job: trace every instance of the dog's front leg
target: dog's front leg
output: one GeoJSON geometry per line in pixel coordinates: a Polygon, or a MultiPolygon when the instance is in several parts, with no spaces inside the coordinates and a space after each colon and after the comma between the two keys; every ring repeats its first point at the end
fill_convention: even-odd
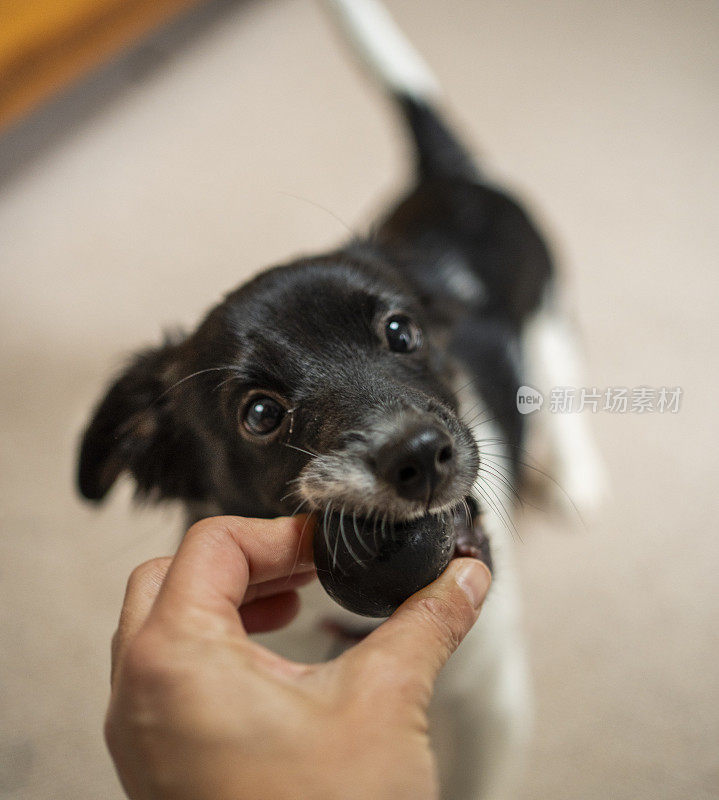
{"type": "Polygon", "coordinates": [[[542,465],[556,483],[551,493],[556,495],[560,505],[579,512],[583,518],[590,519],[601,507],[608,493],[608,482],[604,465],[596,447],[587,419],[587,412],[581,413],[575,408],[551,409],[551,393],[556,390],[579,392],[583,386],[584,369],[575,331],[565,315],[557,306],[557,302],[551,299],[527,322],[523,343],[530,384],[545,396],[545,407],[529,418],[529,438],[528,449],[532,457],[537,455],[546,462],[542,465]]]}

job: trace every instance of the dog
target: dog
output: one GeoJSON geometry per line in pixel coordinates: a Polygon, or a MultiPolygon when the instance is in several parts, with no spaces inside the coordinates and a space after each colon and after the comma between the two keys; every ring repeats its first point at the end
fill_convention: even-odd
{"type": "MultiPolygon", "coordinates": [[[[89,500],[101,501],[123,471],[133,475],[140,497],[183,502],[189,523],[218,513],[267,518],[329,508],[404,521],[466,506],[489,543],[494,581],[480,620],[442,673],[431,710],[431,732],[438,757],[444,796],[456,799],[504,797],[520,770],[521,754],[528,735],[530,699],[511,546],[511,511],[505,499],[519,490],[528,419],[517,410],[517,391],[527,383],[541,389],[578,384],[579,358],[558,303],[552,258],[540,230],[518,201],[490,181],[441,114],[435,78],[375,0],[332,0],[326,4],[334,19],[389,95],[403,119],[416,153],[415,179],[404,195],[364,238],[356,238],[335,251],[269,269],[225,297],[189,335],[174,336],[136,356],[99,403],[82,439],[78,478],[80,491],[89,500]]],[[[289,628],[260,638],[288,658],[311,661],[336,654],[375,623],[337,607],[316,584],[303,590],[303,608],[289,628]]],[[[595,496],[600,470],[591,440],[578,416],[543,415],[557,481],[577,503],[595,496]]]]}

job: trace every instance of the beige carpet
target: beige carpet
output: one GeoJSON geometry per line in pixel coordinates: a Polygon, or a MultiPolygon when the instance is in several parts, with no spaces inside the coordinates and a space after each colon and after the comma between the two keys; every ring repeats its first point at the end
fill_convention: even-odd
{"type": "MultiPolygon", "coordinates": [[[[521,518],[519,551],[537,700],[535,738],[520,799],[643,800],[719,797],[719,684],[717,488],[717,184],[719,10],[713,2],[483,2],[391,0],[390,8],[439,74],[456,118],[493,172],[530,198],[555,237],[588,351],[590,386],[683,386],[683,404],[678,415],[598,413],[591,419],[612,475],[615,495],[598,521],[588,530],[535,510],[521,518]]],[[[386,103],[359,77],[312,2],[228,5],[202,32],[140,72],[14,173],[0,192],[2,484],[0,683],[0,795],[9,800],[107,800],[122,797],[100,735],[108,687],[108,646],[127,575],[135,563],[172,550],[180,522],[175,510],[131,510],[126,483],[99,512],[82,504],[73,493],[74,452],[79,430],[104,384],[128,351],[159,337],[162,326],[191,322],[223,292],[266,264],[335,243],[347,234],[343,225],[361,226],[402,181],[404,145],[386,103]]]]}

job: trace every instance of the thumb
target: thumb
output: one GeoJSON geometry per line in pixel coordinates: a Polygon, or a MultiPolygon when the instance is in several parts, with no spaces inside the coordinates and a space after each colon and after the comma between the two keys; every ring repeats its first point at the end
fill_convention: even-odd
{"type": "Polygon", "coordinates": [[[438,579],[406,600],[390,618],[350,651],[360,659],[368,657],[374,665],[386,661],[388,669],[383,671],[393,673],[404,682],[416,683],[428,701],[434,683],[439,672],[477,620],[491,581],[491,575],[485,564],[475,559],[459,558],[453,560],[438,579]]]}

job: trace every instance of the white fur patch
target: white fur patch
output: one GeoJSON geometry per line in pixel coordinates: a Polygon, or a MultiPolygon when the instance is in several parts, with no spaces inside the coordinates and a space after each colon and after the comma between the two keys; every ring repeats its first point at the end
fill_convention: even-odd
{"type": "MultiPolygon", "coordinates": [[[[548,440],[550,463],[546,466],[558,484],[557,499],[562,506],[569,504],[568,511],[578,510],[583,519],[591,518],[602,505],[608,491],[608,481],[603,462],[597,450],[589,427],[587,414],[577,413],[553,413],[544,408],[541,413],[534,415],[532,423],[539,428],[538,435],[548,440]]],[[[558,312],[545,307],[539,311],[527,326],[524,343],[532,382],[547,398],[554,387],[578,387],[583,385],[583,364],[574,332],[565,318],[558,312]]]]}
{"type": "Polygon", "coordinates": [[[451,254],[447,254],[438,260],[435,268],[441,276],[446,287],[457,299],[477,305],[481,304],[486,300],[487,294],[486,286],[481,280],[468,266],[465,260],[458,256],[451,254]]]}
{"type": "Polygon", "coordinates": [[[408,95],[416,99],[426,99],[436,96],[439,92],[438,84],[433,74],[399,29],[385,8],[375,0],[325,0],[325,4],[332,13],[342,31],[353,45],[365,63],[391,91],[408,95]]]}

